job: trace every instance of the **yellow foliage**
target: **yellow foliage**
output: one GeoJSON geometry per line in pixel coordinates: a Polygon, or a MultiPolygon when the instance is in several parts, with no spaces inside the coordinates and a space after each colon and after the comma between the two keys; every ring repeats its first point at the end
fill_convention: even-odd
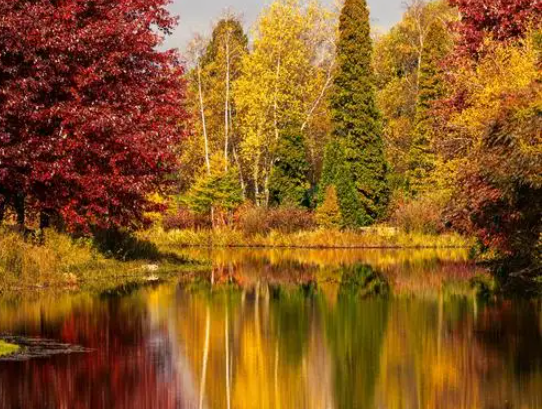
{"type": "Polygon", "coordinates": [[[310,2],[307,6],[301,0],[277,0],[265,9],[259,19],[254,35],[253,52],[244,56],[242,61],[240,77],[234,85],[234,98],[237,109],[242,136],[241,150],[243,158],[250,167],[250,176],[258,187],[266,187],[263,179],[267,180],[277,146],[279,129],[305,123],[310,124],[313,110],[319,101],[318,97],[325,88],[327,69],[326,64],[316,65],[315,61],[328,60],[326,44],[334,35],[332,15],[316,2],[310,2]]]}
{"type": "Polygon", "coordinates": [[[467,108],[460,111],[452,117],[450,125],[468,138],[478,140],[483,134],[488,126],[498,114],[504,102],[504,97],[527,91],[542,79],[542,74],[538,67],[539,61],[539,53],[536,49],[532,36],[511,45],[503,44],[494,44],[490,40],[486,41],[486,52],[480,60],[465,66],[457,73],[456,81],[464,87],[467,97],[467,108]]]}

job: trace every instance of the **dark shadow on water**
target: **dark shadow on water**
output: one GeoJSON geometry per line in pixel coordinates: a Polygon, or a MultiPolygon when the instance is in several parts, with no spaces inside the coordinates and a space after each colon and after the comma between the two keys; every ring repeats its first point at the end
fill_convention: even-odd
{"type": "Polygon", "coordinates": [[[135,261],[139,260],[158,261],[166,261],[174,263],[187,263],[189,260],[185,257],[169,252],[163,252],[152,242],[138,238],[133,233],[126,231],[114,229],[96,230],[94,233],[93,243],[96,249],[108,258],[112,258],[123,261],[135,261]]]}
{"type": "Polygon", "coordinates": [[[111,289],[106,290],[100,293],[100,299],[121,298],[130,295],[144,288],[156,288],[165,283],[165,280],[157,279],[150,281],[146,282],[136,281],[130,282],[111,289]]]}
{"type": "Polygon", "coordinates": [[[476,339],[488,350],[494,351],[499,356],[507,357],[508,362],[512,363],[516,374],[524,376],[539,372],[542,368],[542,332],[537,324],[540,319],[540,302],[516,299],[513,303],[515,308],[510,308],[513,302],[509,300],[499,300],[489,305],[483,309],[479,319],[476,324],[476,339]]]}

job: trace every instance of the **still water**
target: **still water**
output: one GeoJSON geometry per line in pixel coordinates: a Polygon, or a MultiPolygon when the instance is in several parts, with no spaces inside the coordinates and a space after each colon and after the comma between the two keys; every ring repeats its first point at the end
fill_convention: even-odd
{"type": "Polygon", "coordinates": [[[40,338],[90,348],[88,352],[18,361],[0,361],[0,409],[167,409],[171,408],[246,409],[401,409],[542,408],[542,301],[484,300],[474,294],[468,281],[480,272],[468,263],[465,251],[243,250],[214,251],[188,250],[188,256],[212,262],[213,270],[198,283],[182,286],[172,283],[109,294],[48,295],[0,299],[0,334],[40,338]]]}

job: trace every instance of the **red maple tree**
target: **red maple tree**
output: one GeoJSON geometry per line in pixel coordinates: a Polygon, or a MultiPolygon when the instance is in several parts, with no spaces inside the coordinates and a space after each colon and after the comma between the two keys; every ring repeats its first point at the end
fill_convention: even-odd
{"type": "Polygon", "coordinates": [[[57,214],[72,228],[132,226],[144,220],[144,213],[155,208],[148,198],[151,193],[166,190],[168,176],[178,168],[178,146],[183,136],[185,87],[179,58],[176,52],[158,50],[164,35],[170,32],[177,22],[165,9],[170,0],[0,0],[0,203],[0,219],[6,204],[14,204],[23,225],[25,212],[42,213],[42,223],[47,224],[48,215],[57,214]]]}
{"type": "Polygon", "coordinates": [[[528,29],[534,24],[540,24],[542,16],[542,0],[449,0],[450,5],[457,7],[461,15],[461,19],[456,25],[455,30],[460,36],[458,50],[474,55],[478,52],[486,36],[490,36],[497,41],[505,41],[523,36],[528,29]]]}

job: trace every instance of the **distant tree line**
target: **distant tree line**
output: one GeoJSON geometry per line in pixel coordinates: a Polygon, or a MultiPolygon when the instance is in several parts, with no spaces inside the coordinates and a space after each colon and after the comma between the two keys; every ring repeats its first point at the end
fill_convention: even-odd
{"type": "Polygon", "coordinates": [[[229,213],[248,200],[260,207],[295,206],[314,211],[322,227],[355,228],[387,220],[394,222],[419,217],[431,232],[451,228],[480,238],[483,247],[497,249],[499,254],[520,255],[530,263],[540,247],[540,178],[542,167],[540,137],[540,2],[491,0],[410,1],[402,20],[385,35],[372,32],[366,0],[346,0],[338,13],[317,3],[298,0],[276,0],[261,13],[250,42],[240,20],[230,13],[217,23],[209,41],[199,37],[191,43],[191,69],[188,74],[193,128],[182,154],[183,169],[179,183],[184,203],[200,214],[229,213]],[[208,190],[199,189],[209,179],[208,190]]]}

